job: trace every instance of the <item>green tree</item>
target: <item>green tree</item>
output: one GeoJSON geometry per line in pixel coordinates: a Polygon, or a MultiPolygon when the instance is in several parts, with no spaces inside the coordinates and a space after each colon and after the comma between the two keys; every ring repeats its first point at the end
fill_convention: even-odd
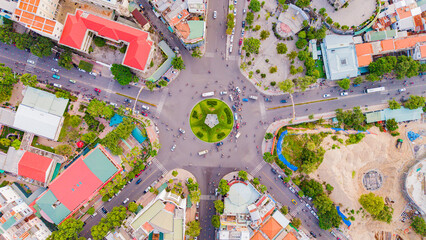
{"type": "Polygon", "coordinates": [[[377,74],[373,73],[371,73],[367,75],[366,78],[368,81],[373,82],[381,80],[381,76],[380,78],[377,74]]]}
{"type": "Polygon", "coordinates": [[[198,190],[191,191],[189,194],[191,198],[191,201],[194,203],[198,203],[200,201],[201,193],[200,189],[196,189],[198,190]]]}
{"type": "Polygon", "coordinates": [[[409,109],[415,109],[426,106],[425,105],[425,100],[426,100],[424,96],[422,96],[410,95],[410,98],[404,103],[404,107],[408,108],[409,109]]]}
{"type": "Polygon", "coordinates": [[[274,162],[275,158],[270,152],[265,152],[263,156],[263,159],[266,161],[264,162],[270,163],[274,162]]]}
{"type": "Polygon", "coordinates": [[[4,146],[5,147],[9,147],[11,144],[11,140],[7,138],[1,138],[0,141],[0,145],[4,146]]]}
{"type": "Polygon", "coordinates": [[[93,206],[91,207],[87,210],[87,214],[92,215],[95,213],[95,209],[93,206]]]}
{"type": "Polygon", "coordinates": [[[0,103],[4,102],[9,100],[12,94],[13,86],[17,81],[18,79],[14,73],[11,68],[7,67],[4,66],[4,64],[0,64],[0,103]]]}
{"type": "Polygon", "coordinates": [[[297,0],[296,5],[297,6],[301,8],[308,7],[310,4],[311,3],[310,0],[297,0]]]}
{"type": "Polygon", "coordinates": [[[267,39],[270,35],[270,32],[266,30],[262,30],[260,34],[260,39],[263,40],[267,39]]]}
{"type": "Polygon", "coordinates": [[[220,228],[220,217],[217,215],[213,215],[211,221],[212,224],[214,228],[220,228]]]}
{"type": "Polygon", "coordinates": [[[195,58],[202,58],[202,54],[198,47],[196,48],[192,51],[191,56],[195,58]]]}
{"type": "Polygon", "coordinates": [[[335,206],[329,197],[323,194],[315,198],[313,202],[318,211],[317,213],[319,218],[319,225],[321,229],[327,230],[333,227],[339,228],[338,227],[340,226],[341,222],[341,218],[337,212],[337,210],[335,206]]]}
{"type": "Polygon", "coordinates": [[[168,83],[166,80],[162,79],[158,82],[158,86],[159,85],[163,87],[165,87],[169,84],[168,83]]]}
{"type": "Polygon", "coordinates": [[[260,183],[259,179],[257,178],[253,178],[252,183],[256,188],[260,183]]]}
{"type": "Polygon", "coordinates": [[[92,143],[95,139],[96,139],[97,135],[96,133],[91,131],[92,132],[89,132],[85,134],[82,135],[81,140],[88,144],[92,143]]]}
{"type": "Polygon", "coordinates": [[[200,222],[195,220],[195,221],[188,222],[187,225],[185,232],[185,234],[191,237],[191,238],[198,237],[200,233],[201,229],[200,224],[200,222]]]}
{"type": "Polygon", "coordinates": [[[103,108],[106,106],[105,102],[99,100],[95,98],[96,99],[91,100],[88,106],[86,111],[92,116],[94,117],[98,117],[101,116],[102,112],[103,112],[103,108]]]}
{"type": "Polygon", "coordinates": [[[75,128],[79,126],[82,120],[81,116],[77,115],[74,115],[70,116],[70,121],[69,119],[71,126],[75,128]]]}
{"type": "Polygon", "coordinates": [[[244,44],[243,48],[249,53],[253,53],[257,54],[259,53],[259,49],[261,44],[260,40],[252,37],[244,39],[244,44]]]}
{"type": "Polygon", "coordinates": [[[130,70],[130,68],[126,66],[119,64],[112,64],[111,71],[112,75],[113,75],[115,80],[117,80],[120,85],[127,85],[134,80],[134,76],[130,70]]]}
{"type": "Polygon", "coordinates": [[[175,178],[178,174],[178,173],[175,169],[173,172],[172,170],[172,174],[175,178]]]}
{"type": "Polygon", "coordinates": [[[66,50],[60,54],[60,58],[58,60],[58,64],[59,66],[64,68],[68,70],[69,70],[73,68],[72,59],[72,55],[70,50],[68,49],[66,50]]]}
{"type": "Polygon", "coordinates": [[[264,138],[266,139],[264,140],[268,140],[273,138],[274,136],[272,133],[268,132],[269,133],[266,133],[264,138]]]}
{"type": "Polygon", "coordinates": [[[246,175],[248,175],[246,171],[240,170],[238,173],[239,178],[245,181],[249,180],[248,179],[248,176],[246,175]]]}
{"type": "Polygon", "coordinates": [[[127,210],[133,213],[135,213],[137,211],[138,205],[136,203],[132,202],[131,201],[128,205],[127,210]]]}
{"type": "Polygon", "coordinates": [[[293,60],[298,56],[298,53],[295,51],[290,52],[288,55],[287,53],[287,57],[290,58],[288,59],[292,61],[293,60]]]}
{"type": "Polygon", "coordinates": [[[426,225],[425,221],[422,217],[416,216],[411,220],[413,220],[411,224],[411,225],[416,233],[422,236],[426,236],[426,225]]]}
{"type": "Polygon", "coordinates": [[[398,124],[394,118],[386,120],[386,128],[390,131],[394,131],[398,129],[398,127],[399,129],[398,124]]]}
{"type": "Polygon", "coordinates": [[[303,49],[307,44],[307,43],[306,39],[301,38],[300,37],[296,43],[296,47],[299,49],[303,49]]]}
{"type": "Polygon", "coordinates": [[[221,179],[219,183],[218,188],[219,193],[223,196],[227,194],[229,192],[230,186],[229,186],[227,181],[223,179],[221,179]]]}
{"type": "Polygon", "coordinates": [[[276,49],[278,54],[286,54],[287,52],[287,48],[286,44],[282,43],[277,43],[276,49]]]}
{"type": "Polygon", "coordinates": [[[319,11],[320,16],[321,15],[324,15],[326,13],[326,9],[325,8],[321,8],[319,11]]]}
{"type": "Polygon", "coordinates": [[[365,120],[365,117],[360,108],[361,107],[355,107],[351,110],[344,111],[341,109],[337,109],[336,112],[336,117],[340,124],[344,124],[346,127],[356,129],[354,130],[359,130],[363,129],[363,125],[365,120]]]}
{"type": "Polygon", "coordinates": [[[261,193],[265,193],[267,191],[267,187],[265,185],[261,185],[260,184],[259,189],[261,193]]]}
{"type": "Polygon", "coordinates": [[[287,206],[283,206],[283,208],[282,206],[280,210],[281,212],[281,213],[285,215],[288,214],[288,207],[287,206]]]}
{"type": "Polygon", "coordinates": [[[49,240],[74,240],[79,239],[78,235],[83,229],[83,221],[72,218],[69,218],[60,224],[57,231],[53,231],[51,235],[46,239],[49,240]]]}
{"type": "Polygon", "coordinates": [[[306,34],[306,32],[302,30],[302,32],[301,30],[298,34],[298,37],[304,39],[307,37],[306,34]]]}
{"type": "Polygon", "coordinates": [[[249,5],[248,7],[251,11],[255,12],[259,12],[261,8],[261,5],[259,1],[257,0],[251,0],[249,5]]]}
{"type": "Polygon", "coordinates": [[[95,36],[93,40],[96,46],[98,47],[102,47],[106,45],[106,40],[104,38],[97,36],[95,36]]]}
{"type": "Polygon", "coordinates": [[[38,83],[37,78],[37,77],[38,76],[34,75],[28,73],[24,73],[24,74],[20,76],[20,80],[25,86],[36,87],[37,83],[38,83]]]}
{"type": "Polygon", "coordinates": [[[247,15],[245,20],[246,20],[247,25],[251,26],[253,24],[254,18],[254,13],[252,12],[247,12],[247,15]]]}
{"type": "Polygon", "coordinates": [[[360,76],[358,77],[356,77],[353,82],[353,84],[361,84],[363,82],[363,78],[360,76]]]}
{"type": "Polygon", "coordinates": [[[313,179],[309,180],[303,180],[300,185],[301,190],[303,191],[306,196],[314,198],[314,199],[324,193],[322,184],[318,182],[313,179]]]}
{"type": "Polygon", "coordinates": [[[45,56],[50,56],[52,53],[51,48],[54,46],[51,40],[48,38],[42,36],[38,36],[37,39],[30,49],[32,54],[36,55],[37,57],[41,58],[45,56]]]}
{"type": "Polygon", "coordinates": [[[287,93],[289,94],[292,104],[293,114],[293,118],[291,119],[295,119],[295,107],[293,98],[292,94],[294,93],[294,86],[295,88],[293,81],[289,80],[291,79],[287,79],[284,81],[282,81],[278,83],[279,88],[282,92],[287,93]]]}
{"type": "Polygon", "coordinates": [[[394,99],[388,101],[389,108],[393,110],[395,109],[399,109],[401,108],[401,104],[397,101],[394,99]]]}
{"type": "Polygon", "coordinates": [[[347,90],[350,88],[351,81],[347,78],[343,79],[339,81],[338,80],[338,84],[342,89],[347,90]]]}
{"type": "Polygon", "coordinates": [[[184,70],[186,68],[183,60],[182,57],[178,56],[180,57],[175,56],[172,60],[171,65],[172,63],[173,68],[177,69],[178,70],[184,70]]]}
{"type": "Polygon", "coordinates": [[[298,54],[298,56],[297,56],[300,61],[305,61],[310,55],[308,51],[299,51],[298,54]]]}
{"type": "Polygon", "coordinates": [[[59,145],[54,148],[56,154],[68,156],[72,154],[73,152],[73,150],[71,146],[67,144],[61,144],[63,145],[59,145]]]}
{"type": "Polygon", "coordinates": [[[223,214],[224,210],[224,204],[222,200],[215,200],[214,202],[214,206],[216,210],[217,213],[222,214],[223,214]]]}
{"type": "Polygon", "coordinates": [[[23,33],[25,34],[22,34],[14,32],[11,36],[12,36],[14,42],[16,47],[21,50],[28,49],[30,48],[33,43],[34,45],[34,40],[30,35],[23,33]]]}
{"type": "Polygon", "coordinates": [[[382,210],[383,210],[384,206],[384,201],[382,197],[378,196],[373,193],[367,193],[369,194],[364,194],[359,198],[359,202],[366,211],[373,215],[379,215],[382,210]]]}
{"type": "Polygon", "coordinates": [[[16,149],[14,150],[18,150],[19,149],[21,145],[21,141],[17,139],[15,139],[11,144],[12,147],[16,149]]]}
{"type": "Polygon", "coordinates": [[[301,221],[299,218],[293,218],[291,224],[292,222],[292,224],[295,228],[299,228],[300,227],[302,222],[301,221]]]}

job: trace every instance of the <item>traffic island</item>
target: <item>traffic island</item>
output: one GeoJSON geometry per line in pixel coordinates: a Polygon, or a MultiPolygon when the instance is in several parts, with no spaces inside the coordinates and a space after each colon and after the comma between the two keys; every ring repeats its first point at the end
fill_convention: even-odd
{"type": "Polygon", "coordinates": [[[234,122],[232,112],[228,105],[224,102],[218,99],[207,99],[200,102],[195,105],[191,112],[190,119],[190,123],[191,129],[195,136],[201,140],[207,142],[218,142],[222,140],[227,137],[232,130],[234,122]]]}

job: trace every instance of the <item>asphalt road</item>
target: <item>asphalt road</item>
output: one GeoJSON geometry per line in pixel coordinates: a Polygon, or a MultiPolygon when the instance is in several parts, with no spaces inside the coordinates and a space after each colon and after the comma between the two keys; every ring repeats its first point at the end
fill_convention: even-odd
{"type": "MultiPolygon", "coordinates": [[[[242,169],[261,177],[261,183],[266,185],[276,200],[298,212],[297,217],[301,218],[304,227],[316,233],[319,239],[332,239],[330,234],[318,228],[317,220],[309,212],[301,211],[307,207],[298,208],[291,203],[291,199],[297,199],[296,195],[291,192],[281,183],[277,181],[269,169],[269,165],[263,163],[262,157],[257,148],[261,143],[267,126],[276,119],[287,118],[291,116],[292,111],[291,107],[269,110],[268,108],[285,105],[279,102],[283,99],[288,100],[288,96],[271,96],[272,102],[265,102],[262,95],[241,75],[237,62],[238,54],[237,48],[239,38],[234,38],[234,49],[228,61],[224,59],[226,42],[225,32],[227,1],[210,1],[208,8],[207,48],[205,57],[201,59],[194,59],[183,48],[180,42],[150,10],[149,4],[142,0],[147,15],[153,25],[162,33],[172,47],[177,46],[181,49],[186,68],[175,81],[171,82],[168,87],[160,91],[143,91],[139,99],[154,104],[149,114],[159,126],[162,147],[157,158],[166,169],[183,168],[192,172],[197,178],[203,195],[213,195],[218,183],[222,176],[232,171],[242,169]],[[222,99],[230,105],[239,103],[243,111],[238,112],[241,136],[235,140],[236,129],[223,141],[224,145],[218,149],[212,144],[199,141],[192,133],[189,126],[188,117],[193,106],[202,99],[201,92],[216,91],[215,97],[222,99]],[[236,99],[235,86],[242,90],[239,101],[231,102],[228,96],[231,92],[236,99]],[[260,96],[258,100],[242,103],[241,99],[250,95],[260,96]],[[210,150],[208,154],[201,157],[196,153],[206,149],[210,150]],[[180,137],[178,133],[178,128],[186,129],[186,133],[180,137]],[[218,18],[213,20],[212,15],[214,10],[218,11],[218,18]],[[219,91],[228,91],[228,95],[220,96],[219,91]],[[175,143],[177,147],[173,152],[169,150],[175,143]]],[[[38,75],[41,80],[58,83],[70,90],[83,93],[82,89],[87,88],[85,94],[94,94],[93,88],[102,89],[99,99],[117,103],[123,103],[124,98],[116,93],[133,97],[137,96],[139,88],[134,86],[122,87],[112,79],[101,76],[94,78],[88,74],[80,72],[76,69],[66,70],[59,67],[51,56],[40,59],[14,47],[0,44],[0,61],[20,73],[29,72],[38,75]],[[60,69],[61,80],[53,80],[51,67],[60,69]],[[35,65],[27,64],[27,59],[35,60],[35,65]],[[69,79],[77,80],[76,84],[69,83],[69,79]]],[[[414,84],[404,86],[401,80],[386,80],[376,83],[365,83],[358,87],[349,89],[349,96],[339,97],[339,88],[326,86],[302,93],[293,94],[296,104],[323,99],[322,95],[327,93],[339,99],[326,102],[296,106],[296,117],[317,113],[331,112],[338,108],[351,108],[355,106],[366,106],[386,103],[388,99],[395,97],[398,99],[409,94],[424,95],[426,88],[424,79],[417,77],[408,80],[414,84]],[[368,94],[361,93],[366,88],[380,86],[387,88],[384,92],[368,94]],[[397,90],[403,87],[407,88],[406,92],[400,95],[397,90]]],[[[162,174],[156,165],[152,164],[140,177],[144,181],[140,184],[130,183],[121,193],[110,202],[106,202],[104,205],[109,211],[113,206],[120,205],[125,198],[135,200],[143,194],[143,190],[162,174]]],[[[202,200],[200,204],[200,217],[202,229],[200,239],[214,239],[215,232],[209,220],[214,212],[213,201],[202,200]]],[[[236,37],[241,33],[242,9],[245,2],[240,0],[237,5],[236,37]]],[[[102,213],[88,220],[82,235],[89,237],[89,228],[98,222],[102,213]]]]}

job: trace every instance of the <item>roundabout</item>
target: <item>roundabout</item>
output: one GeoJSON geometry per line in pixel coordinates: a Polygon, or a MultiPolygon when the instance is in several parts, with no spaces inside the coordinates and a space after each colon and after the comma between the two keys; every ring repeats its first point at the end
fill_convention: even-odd
{"type": "Polygon", "coordinates": [[[190,118],[189,120],[191,129],[194,135],[199,139],[206,142],[218,142],[222,140],[228,136],[231,131],[233,127],[234,122],[232,112],[228,105],[224,102],[218,99],[207,99],[199,102],[195,105],[191,111],[190,118]]]}

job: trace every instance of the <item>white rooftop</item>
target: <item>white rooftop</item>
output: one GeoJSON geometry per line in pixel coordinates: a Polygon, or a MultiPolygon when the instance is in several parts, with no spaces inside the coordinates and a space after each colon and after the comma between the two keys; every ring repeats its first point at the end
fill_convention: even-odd
{"type": "Polygon", "coordinates": [[[422,214],[426,214],[426,202],[425,187],[424,187],[426,183],[426,159],[422,159],[424,160],[420,161],[409,170],[406,180],[406,186],[407,192],[410,197],[415,203],[423,212],[422,214]]]}
{"type": "Polygon", "coordinates": [[[207,114],[205,121],[205,124],[211,128],[215,127],[219,123],[218,119],[217,114],[207,114]]]}
{"type": "Polygon", "coordinates": [[[58,116],[63,116],[65,110],[69,100],[62,98],[57,98],[54,94],[34,88],[28,87],[25,92],[25,94],[21,104],[25,105],[32,108],[58,116]]]}
{"type": "Polygon", "coordinates": [[[225,205],[224,214],[250,213],[249,212],[247,207],[251,204],[255,202],[260,196],[256,189],[250,184],[247,185],[243,183],[234,183],[230,188],[229,193],[228,191],[228,196],[225,200],[224,205],[225,205]]]}

